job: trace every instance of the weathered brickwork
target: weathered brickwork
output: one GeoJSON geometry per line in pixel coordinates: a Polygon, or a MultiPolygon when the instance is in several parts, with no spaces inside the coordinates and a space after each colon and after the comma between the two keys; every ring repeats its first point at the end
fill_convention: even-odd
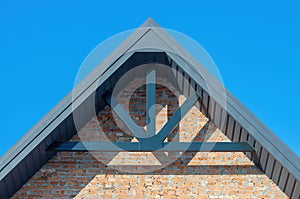
{"type": "MultiPolygon", "coordinates": [[[[127,152],[115,153],[59,152],[45,165],[15,194],[12,198],[274,198],[279,199],[288,197],[242,153],[193,153],[189,152],[183,153],[139,153],[127,152]]],[[[137,141],[130,133],[118,118],[114,116],[109,106],[105,108],[88,122],[72,140],[126,141],[131,142],[137,141]]],[[[169,141],[229,141],[227,137],[194,106],[181,121],[168,138],[169,141]]],[[[163,79],[158,79],[158,84],[163,82],[163,86],[157,86],[157,104],[163,104],[156,107],[157,115],[156,123],[157,131],[163,126],[185,99],[175,88],[163,79]]],[[[134,79],[119,95],[118,101],[130,112],[132,118],[145,130],[145,86],[135,90],[134,85],[144,79],[134,79]],[[127,106],[125,98],[130,98],[130,102],[127,106]],[[132,94],[132,88],[136,91],[132,94]]]]}

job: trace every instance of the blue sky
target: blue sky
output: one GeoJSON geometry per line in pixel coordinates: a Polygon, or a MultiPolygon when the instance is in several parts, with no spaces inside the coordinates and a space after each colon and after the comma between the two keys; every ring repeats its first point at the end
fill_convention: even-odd
{"type": "Polygon", "coordinates": [[[294,151],[300,156],[300,129],[299,125],[300,101],[299,83],[300,69],[299,49],[300,43],[300,1],[286,1],[281,3],[272,1],[180,1],[121,1],[117,2],[91,1],[84,3],[80,1],[33,1],[1,0],[0,5],[0,46],[1,70],[0,87],[1,91],[0,104],[1,108],[0,121],[1,128],[0,151],[0,156],[15,143],[58,102],[72,89],[77,71],[85,58],[94,47],[102,41],[119,32],[138,27],[146,18],[151,17],[163,27],[179,31],[193,38],[203,46],[214,60],[220,71],[226,87],[294,151]]]}

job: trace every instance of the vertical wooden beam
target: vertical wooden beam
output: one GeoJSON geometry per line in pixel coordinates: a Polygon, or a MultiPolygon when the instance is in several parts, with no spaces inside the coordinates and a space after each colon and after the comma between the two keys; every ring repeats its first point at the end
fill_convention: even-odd
{"type": "Polygon", "coordinates": [[[156,131],[156,71],[154,70],[150,70],[152,71],[148,71],[146,78],[146,116],[147,134],[148,136],[153,135],[151,136],[155,135],[156,131]]]}

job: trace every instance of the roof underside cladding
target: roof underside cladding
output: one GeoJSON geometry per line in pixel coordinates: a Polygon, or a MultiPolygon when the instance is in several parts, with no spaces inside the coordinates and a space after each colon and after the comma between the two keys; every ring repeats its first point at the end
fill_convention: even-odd
{"type": "MultiPolygon", "coordinates": [[[[46,150],[49,145],[55,141],[65,141],[69,139],[77,132],[74,123],[75,119],[77,128],[83,125],[95,114],[90,107],[95,106],[97,112],[103,108],[104,103],[101,97],[106,91],[112,89],[118,79],[127,71],[136,66],[146,63],[161,63],[173,68],[179,75],[174,75],[175,79],[184,76],[202,98],[204,106],[201,106],[201,111],[205,113],[225,134],[229,138],[233,141],[248,142],[256,149],[256,155],[247,154],[247,156],[259,166],[266,174],[270,178],[289,196],[296,198],[300,198],[300,164],[299,157],[288,148],[235,98],[226,89],[226,99],[220,92],[220,83],[204,70],[200,73],[195,70],[197,64],[190,59],[184,60],[176,54],[160,52],[150,52],[148,48],[147,52],[115,53],[117,59],[110,59],[109,66],[103,69],[94,71],[82,82],[78,86],[74,100],[72,102],[72,92],[68,95],[35,126],[10,150],[0,159],[0,198],[7,198],[11,196],[38,170],[56,153],[47,151],[46,150]],[[73,113],[80,113],[80,118],[75,118],[73,113]],[[201,75],[207,76],[205,82],[201,75]]],[[[189,95],[189,91],[185,90],[185,85],[179,85],[185,95],[189,95]]],[[[165,33],[161,34],[166,38],[165,33]]],[[[151,21],[146,23],[151,25],[151,21]]],[[[176,79],[177,82],[182,80],[176,79]]],[[[174,41],[173,45],[177,45],[174,41]]]]}

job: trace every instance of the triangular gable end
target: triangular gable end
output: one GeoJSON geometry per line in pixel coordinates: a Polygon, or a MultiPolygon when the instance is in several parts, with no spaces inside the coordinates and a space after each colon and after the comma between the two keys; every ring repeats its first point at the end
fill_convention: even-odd
{"type": "Polygon", "coordinates": [[[249,142],[256,151],[256,156],[248,154],[250,159],[254,161],[266,174],[270,178],[289,196],[296,198],[300,196],[300,171],[299,167],[300,163],[299,157],[284,144],[231,94],[226,89],[226,97],[223,92],[221,84],[165,31],[158,26],[152,19],[148,19],[144,24],[131,35],[107,58],[86,78],[76,87],[74,91],[69,94],[55,107],[14,146],[0,159],[0,184],[1,198],[5,198],[11,196],[38,170],[56,153],[45,150],[56,140],[68,140],[74,135],[75,129],[72,112],[76,108],[81,106],[88,101],[90,95],[125,63],[129,59],[137,52],[163,51],[171,64],[178,66],[183,71],[187,74],[203,89],[204,96],[211,99],[206,102],[211,104],[209,112],[218,127],[233,141],[244,141],[249,142]],[[243,137],[235,135],[243,133],[243,137]],[[237,136],[241,140],[235,140],[237,136]]]}

